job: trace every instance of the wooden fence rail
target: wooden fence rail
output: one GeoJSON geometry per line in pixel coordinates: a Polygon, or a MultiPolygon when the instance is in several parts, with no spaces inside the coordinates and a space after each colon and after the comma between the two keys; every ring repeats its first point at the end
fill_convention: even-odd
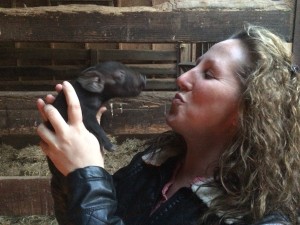
{"type": "Polygon", "coordinates": [[[23,91],[42,90],[53,90],[53,85],[58,82],[64,80],[70,80],[76,78],[82,70],[97,63],[102,61],[113,60],[120,61],[135,70],[139,72],[147,77],[147,83],[146,90],[176,90],[176,86],[174,81],[180,72],[178,67],[179,53],[180,48],[171,51],[143,50],[130,50],[108,49],[103,50],[91,49],[61,49],[39,48],[5,48],[0,48],[0,87],[2,91],[23,90],[23,91]],[[9,58],[9,62],[4,61],[9,58]]]}
{"type": "Polygon", "coordinates": [[[37,41],[60,42],[114,42],[167,43],[217,41],[223,40],[241,28],[245,22],[264,26],[273,30],[285,37],[287,41],[291,42],[293,38],[293,32],[294,10],[290,7],[283,4],[278,9],[277,6],[257,9],[253,8],[248,10],[234,9],[229,9],[203,8],[199,10],[183,10],[173,11],[158,9],[151,7],[114,7],[94,6],[88,5],[83,7],[74,5],[70,6],[44,7],[30,8],[0,9],[0,26],[1,30],[0,41],[37,41]]]}
{"type": "Polygon", "coordinates": [[[53,215],[53,201],[51,196],[50,187],[50,181],[49,177],[24,177],[18,176],[16,177],[0,177],[0,188],[1,192],[0,203],[0,216],[17,216],[40,215],[53,215]]]}

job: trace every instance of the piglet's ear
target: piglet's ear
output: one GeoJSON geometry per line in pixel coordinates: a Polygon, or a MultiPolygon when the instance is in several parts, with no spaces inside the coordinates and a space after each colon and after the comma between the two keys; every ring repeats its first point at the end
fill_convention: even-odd
{"type": "Polygon", "coordinates": [[[82,72],[82,75],[77,78],[77,80],[84,89],[90,92],[96,93],[100,93],[103,91],[105,82],[104,80],[104,76],[99,72],[98,71],[91,68],[82,72]]]}

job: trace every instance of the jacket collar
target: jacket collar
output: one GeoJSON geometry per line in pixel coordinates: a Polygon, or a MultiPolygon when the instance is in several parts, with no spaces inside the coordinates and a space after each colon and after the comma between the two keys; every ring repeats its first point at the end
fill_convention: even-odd
{"type": "MultiPolygon", "coordinates": [[[[202,179],[197,178],[191,185],[191,189],[197,196],[200,199],[206,204],[208,208],[212,205],[213,200],[217,197],[221,195],[221,190],[215,187],[205,185],[207,184],[212,181],[213,181],[213,178],[200,178],[202,179]]],[[[142,157],[142,159],[146,164],[154,166],[160,166],[170,158],[173,157],[177,156],[182,153],[182,151],[178,149],[170,148],[165,148],[162,150],[163,149],[158,149],[152,152],[144,154],[142,157]]],[[[233,219],[226,219],[224,222],[227,224],[233,224],[239,220],[233,219]]],[[[224,212],[220,212],[216,215],[221,218],[224,214],[224,212]]]]}

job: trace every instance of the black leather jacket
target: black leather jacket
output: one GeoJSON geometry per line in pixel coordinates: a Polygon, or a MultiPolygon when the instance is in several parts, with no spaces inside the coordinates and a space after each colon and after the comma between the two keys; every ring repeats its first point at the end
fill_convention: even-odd
{"type": "MultiPolygon", "coordinates": [[[[182,188],[176,193],[166,202],[153,212],[153,210],[161,196],[161,191],[163,187],[170,179],[177,161],[177,157],[170,158],[160,166],[154,166],[146,164],[142,159],[141,153],[136,155],[130,164],[117,172],[112,176],[103,169],[98,167],[89,167],[77,170],[69,174],[66,178],[53,176],[52,187],[53,195],[55,203],[56,216],[59,224],[94,225],[164,225],[190,225],[197,224],[199,216],[207,209],[206,204],[189,188],[182,188]]],[[[279,213],[274,213],[267,216],[255,225],[280,224],[289,224],[285,216],[279,213]]],[[[214,224],[218,221],[218,217],[209,218],[208,224],[214,224]]]]}

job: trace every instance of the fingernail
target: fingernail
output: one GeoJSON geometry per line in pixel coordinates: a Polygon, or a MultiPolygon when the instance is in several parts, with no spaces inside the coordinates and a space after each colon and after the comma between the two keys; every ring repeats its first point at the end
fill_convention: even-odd
{"type": "Polygon", "coordinates": [[[50,104],[46,104],[44,107],[44,110],[45,112],[50,110],[54,107],[50,104]]]}
{"type": "Polygon", "coordinates": [[[63,81],[63,83],[62,83],[64,86],[68,86],[69,84],[69,82],[67,81],[63,81]]]}

